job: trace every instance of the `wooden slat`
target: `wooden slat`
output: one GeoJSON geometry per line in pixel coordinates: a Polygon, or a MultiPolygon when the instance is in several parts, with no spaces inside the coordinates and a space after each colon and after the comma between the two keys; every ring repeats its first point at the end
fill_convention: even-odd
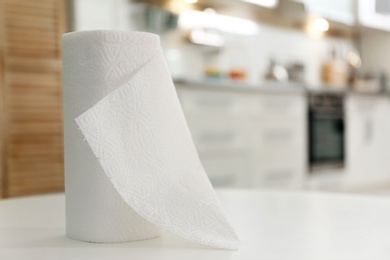
{"type": "Polygon", "coordinates": [[[11,189],[11,193],[21,193],[18,195],[27,195],[31,194],[44,193],[44,191],[48,190],[49,191],[58,191],[63,189],[63,185],[62,183],[64,179],[59,177],[55,178],[41,178],[37,179],[37,178],[15,179],[11,179],[10,183],[11,189]],[[25,194],[25,193],[29,193],[30,194],[25,194]]]}
{"type": "Polygon", "coordinates": [[[26,151],[35,149],[37,151],[41,150],[54,149],[62,150],[63,144],[62,139],[58,138],[58,136],[49,136],[45,138],[41,136],[29,136],[29,140],[25,139],[17,138],[18,137],[11,138],[10,142],[12,145],[12,150],[16,150],[17,151],[22,150],[26,151]]]}
{"type": "Polygon", "coordinates": [[[34,29],[25,28],[21,27],[23,28],[8,28],[4,31],[7,37],[12,35],[12,37],[16,37],[35,38],[48,39],[57,40],[57,36],[56,31],[52,30],[34,29]]]}
{"type": "MultiPolygon", "coordinates": [[[[44,155],[38,156],[25,156],[18,158],[10,157],[8,158],[8,162],[10,165],[19,164],[32,164],[36,163],[38,164],[55,161],[62,166],[63,158],[62,154],[60,153],[55,153],[51,154],[43,156],[44,155]]],[[[59,149],[59,151],[61,150],[63,149],[59,149]]]]}
{"type": "MultiPolygon", "coordinates": [[[[57,122],[58,121],[62,120],[62,108],[60,107],[50,110],[54,113],[48,113],[46,108],[33,108],[23,107],[21,108],[16,108],[18,109],[13,108],[11,112],[9,112],[9,120],[12,121],[30,117],[34,117],[43,116],[49,118],[55,118],[57,122]]],[[[25,121],[29,121],[31,120],[27,120],[25,121]]]]}
{"type": "Polygon", "coordinates": [[[46,174],[51,172],[55,169],[61,169],[62,165],[62,162],[58,160],[56,161],[50,161],[46,160],[48,161],[35,161],[31,163],[21,163],[19,162],[13,165],[11,163],[9,167],[14,173],[12,177],[17,178],[21,177],[22,178],[32,176],[37,178],[41,177],[45,178],[46,174]]]}
{"type": "Polygon", "coordinates": [[[10,94],[16,94],[14,95],[25,93],[29,93],[37,95],[44,94],[61,94],[62,91],[60,82],[53,81],[51,82],[25,82],[21,81],[23,82],[17,82],[13,84],[9,84],[12,85],[12,90],[10,90],[10,94]]]}
{"type": "MultiPolygon", "coordinates": [[[[35,87],[40,86],[50,86],[48,87],[54,86],[58,87],[58,83],[60,83],[59,76],[57,72],[48,71],[50,66],[56,66],[57,62],[53,61],[53,62],[48,61],[47,62],[43,62],[47,60],[39,60],[37,66],[42,66],[42,69],[46,69],[45,73],[40,73],[33,71],[29,70],[28,72],[22,71],[16,71],[12,70],[7,73],[6,85],[7,84],[14,86],[18,85],[25,86],[23,85],[35,87]],[[44,63],[46,64],[39,64],[44,63]]],[[[13,63],[16,65],[18,62],[22,62],[22,60],[15,60],[14,62],[8,62],[8,64],[13,63]]],[[[28,61],[28,59],[23,59],[32,63],[32,60],[28,61]]],[[[27,69],[30,67],[26,67],[27,69]]]]}
{"type": "Polygon", "coordinates": [[[27,10],[25,9],[31,10],[31,12],[42,10],[52,13],[55,13],[56,4],[52,1],[46,1],[48,2],[35,0],[34,1],[28,0],[19,1],[17,0],[6,0],[8,1],[3,1],[5,2],[4,7],[6,9],[11,7],[16,9],[27,10]]]}
{"type": "Polygon", "coordinates": [[[56,24],[49,23],[38,21],[32,23],[28,21],[24,20],[6,20],[6,22],[5,26],[6,26],[11,29],[16,28],[38,29],[46,30],[55,31],[56,25],[56,24]]]}
{"type": "Polygon", "coordinates": [[[41,182],[37,181],[33,181],[21,183],[10,183],[10,186],[8,192],[8,197],[14,197],[32,195],[45,193],[49,193],[63,191],[63,179],[51,179],[41,182]]]}
{"type": "Polygon", "coordinates": [[[61,185],[61,182],[63,182],[64,178],[59,176],[58,175],[59,170],[55,171],[56,170],[52,171],[44,172],[45,174],[42,176],[35,177],[37,176],[34,176],[40,172],[33,172],[36,173],[32,176],[26,176],[18,178],[11,178],[10,180],[10,184],[19,188],[25,189],[38,188],[38,187],[43,188],[50,187],[56,184],[57,182],[57,185],[61,185]]]}
{"type": "Polygon", "coordinates": [[[13,143],[12,147],[10,150],[11,154],[14,150],[16,157],[13,158],[17,158],[18,153],[19,154],[27,154],[30,152],[36,151],[38,156],[39,152],[44,152],[51,151],[49,152],[61,151],[63,147],[63,145],[59,138],[58,137],[58,142],[44,143],[36,143],[32,142],[26,143],[21,143],[17,144],[13,143]]]}
{"type": "Polygon", "coordinates": [[[60,134],[62,131],[62,123],[60,122],[41,123],[37,122],[32,123],[28,122],[18,123],[20,122],[10,122],[9,125],[9,131],[13,134],[51,134],[49,133],[56,134],[60,134]]]}
{"type": "MultiPolygon", "coordinates": [[[[55,24],[57,21],[56,16],[52,14],[48,13],[47,15],[40,14],[40,15],[35,13],[27,14],[16,12],[11,11],[8,7],[6,13],[5,18],[9,21],[22,21],[31,23],[35,23],[39,22],[39,24],[43,23],[56,25],[55,24]]],[[[53,27],[53,30],[55,30],[55,27],[53,27]]]]}
{"type": "MultiPolygon", "coordinates": [[[[58,95],[52,95],[48,94],[40,95],[24,95],[26,94],[18,95],[12,95],[12,93],[10,93],[10,98],[12,105],[11,107],[23,107],[27,106],[31,107],[47,107],[54,108],[60,106],[59,102],[60,100],[58,95]]],[[[51,110],[47,112],[51,113],[51,110]]]]}
{"type": "Polygon", "coordinates": [[[44,51],[55,52],[57,48],[52,44],[49,42],[36,43],[32,42],[15,42],[9,41],[9,43],[10,47],[7,49],[12,50],[20,50],[39,51],[44,51]]]}
{"type": "Polygon", "coordinates": [[[59,88],[60,84],[53,85],[48,87],[49,86],[38,86],[30,85],[24,84],[26,85],[12,85],[12,90],[10,91],[10,95],[13,96],[33,96],[31,97],[38,96],[46,96],[51,98],[55,98],[57,97],[60,101],[62,94],[62,93],[60,89],[59,88]]]}
{"type": "Polygon", "coordinates": [[[45,16],[50,16],[57,17],[53,12],[52,8],[32,8],[24,5],[16,4],[11,4],[13,3],[6,5],[7,14],[8,13],[24,15],[28,15],[45,16]]]}
{"type": "Polygon", "coordinates": [[[13,48],[9,48],[6,52],[6,55],[18,57],[26,56],[29,57],[44,58],[53,57],[53,58],[57,56],[57,52],[52,50],[33,50],[20,48],[12,47],[13,48]]]}
{"type": "MultiPolygon", "coordinates": [[[[27,149],[24,151],[19,151],[21,150],[15,151],[17,150],[11,151],[9,151],[9,153],[8,157],[11,157],[15,159],[23,158],[27,160],[33,160],[34,157],[51,156],[62,156],[63,152],[62,149],[57,148],[59,147],[56,147],[52,148],[48,148],[43,150],[39,150],[27,149]]],[[[58,135],[59,137],[61,136],[59,135],[58,135]]]]}
{"type": "Polygon", "coordinates": [[[6,36],[8,40],[26,40],[24,41],[40,40],[52,42],[53,42],[60,40],[55,37],[56,33],[55,31],[54,31],[38,29],[32,30],[34,29],[21,28],[17,28],[19,29],[7,30],[6,32],[6,36]]]}
{"type": "Polygon", "coordinates": [[[56,44],[58,40],[52,37],[36,37],[36,35],[32,36],[33,35],[28,35],[17,33],[19,34],[12,33],[8,33],[7,36],[8,41],[12,43],[30,43],[35,44],[33,43],[51,44],[52,46],[56,44]]]}
{"type": "Polygon", "coordinates": [[[42,183],[44,183],[51,180],[61,180],[63,179],[63,175],[59,175],[58,173],[62,170],[62,166],[59,164],[51,168],[42,168],[18,169],[13,169],[14,173],[10,179],[10,182],[17,183],[36,182],[37,184],[42,183]]]}
{"type": "Polygon", "coordinates": [[[62,144],[62,139],[60,139],[56,136],[38,135],[13,135],[9,138],[9,142],[13,145],[24,144],[43,144],[50,143],[50,144],[54,143],[58,144],[62,144]]]}
{"type": "Polygon", "coordinates": [[[46,186],[44,187],[40,186],[36,187],[29,185],[26,186],[28,187],[20,187],[20,189],[17,185],[16,187],[11,187],[8,193],[9,197],[13,197],[26,196],[39,194],[48,193],[58,192],[63,190],[63,186],[59,183],[54,183],[50,185],[52,186],[46,186]]]}
{"type": "Polygon", "coordinates": [[[10,122],[17,122],[15,123],[25,122],[29,123],[34,122],[42,123],[49,122],[53,122],[58,121],[59,117],[63,117],[58,115],[47,113],[44,112],[44,111],[25,113],[11,113],[10,118],[10,122]]]}
{"type": "Polygon", "coordinates": [[[27,164],[24,168],[19,166],[16,168],[10,167],[13,173],[10,178],[10,182],[14,183],[22,183],[29,182],[33,179],[44,183],[51,180],[63,180],[63,175],[59,173],[61,173],[63,167],[62,163],[52,164],[50,168],[48,166],[51,164],[47,163],[41,164],[40,166],[36,164],[34,167],[27,167],[27,164]]]}
{"type": "MultiPolygon", "coordinates": [[[[37,113],[50,113],[51,109],[55,106],[57,112],[59,107],[60,108],[59,102],[55,100],[45,101],[41,103],[34,102],[22,101],[21,99],[15,100],[17,99],[10,99],[10,102],[12,102],[12,106],[10,106],[9,105],[10,115],[14,114],[13,110],[18,111],[24,111],[31,107],[31,105],[35,107],[30,109],[34,109],[37,113]]],[[[61,119],[59,114],[57,122],[61,119]]]]}

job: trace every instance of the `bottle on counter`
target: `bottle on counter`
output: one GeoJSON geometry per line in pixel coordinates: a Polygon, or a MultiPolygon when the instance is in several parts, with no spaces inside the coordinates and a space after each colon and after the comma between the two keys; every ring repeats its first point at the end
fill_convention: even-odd
{"type": "Polygon", "coordinates": [[[341,55],[337,51],[334,46],[330,51],[329,57],[325,61],[322,66],[321,77],[322,75],[322,81],[331,87],[338,89],[344,89],[348,86],[348,82],[349,72],[347,61],[341,58],[341,55]]]}

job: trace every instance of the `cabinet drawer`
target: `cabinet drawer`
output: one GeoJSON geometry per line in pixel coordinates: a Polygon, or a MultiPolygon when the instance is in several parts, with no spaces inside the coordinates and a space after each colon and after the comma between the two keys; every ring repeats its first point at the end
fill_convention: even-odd
{"type": "Polygon", "coordinates": [[[247,187],[251,182],[251,175],[250,171],[249,162],[247,159],[227,158],[223,158],[219,159],[203,159],[202,162],[203,166],[206,171],[213,186],[218,187],[247,187]]]}
{"type": "Polygon", "coordinates": [[[257,145],[261,146],[280,145],[287,146],[285,145],[305,146],[306,123],[299,121],[286,121],[282,122],[274,121],[265,121],[261,123],[259,121],[256,128],[259,131],[256,133],[257,145]]]}
{"type": "Polygon", "coordinates": [[[190,120],[188,124],[195,144],[198,149],[219,148],[231,148],[244,147],[248,145],[248,135],[246,134],[247,130],[244,125],[234,125],[228,122],[215,121],[211,122],[203,121],[194,121],[190,120]]]}
{"type": "Polygon", "coordinates": [[[183,109],[186,115],[193,115],[210,116],[214,115],[221,116],[242,116],[246,109],[245,99],[244,96],[238,93],[234,93],[218,91],[219,92],[207,91],[201,91],[185,89],[184,91],[183,89],[177,92],[183,109]]]}
{"type": "Polygon", "coordinates": [[[260,187],[283,188],[291,187],[292,188],[301,188],[303,177],[306,171],[306,158],[307,158],[305,146],[301,145],[287,144],[279,143],[281,144],[264,145],[260,146],[256,158],[256,164],[257,166],[255,179],[254,183],[260,187]]]}
{"type": "Polygon", "coordinates": [[[254,182],[257,187],[269,188],[286,189],[297,189],[302,188],[303,182],[303,172],[300,172],[297,168],[287,166],[277,166],[266,168],[258,172],[255,178],[254,182]]]}
{"type": "Polygon", "coordinates": [[[285,119],[303,120],[305,119],[306,111],[306,102],[304,96],[290,95],[260,95],[254,103],[252,108],[258,117],[268,120],[287,120],[285,119]]]}

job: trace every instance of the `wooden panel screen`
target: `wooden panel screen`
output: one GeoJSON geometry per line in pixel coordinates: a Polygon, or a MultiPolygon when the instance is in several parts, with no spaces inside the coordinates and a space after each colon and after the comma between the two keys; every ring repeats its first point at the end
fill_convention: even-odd
{"type": "Polygon", "coordinates": [[[61,59],[60,46],[61,36],[64,30],[64,19],[65,15],[64,4],[62,0],[0,0],[0,81],[0,99],[1,105],[0,109],[1,165],[2,196],[7,197],[27,195],[63,190],[63,152],[62,129],[61,59]]]}

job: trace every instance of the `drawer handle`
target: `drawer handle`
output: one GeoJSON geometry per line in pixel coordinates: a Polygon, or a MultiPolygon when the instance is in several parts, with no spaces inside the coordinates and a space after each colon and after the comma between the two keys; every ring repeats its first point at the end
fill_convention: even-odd
{"type": "Polygon", "coordinates": [[[228,98],[218,97],[203,97],[198,99],[198,104],[204,106],[210,106],[223,107],[227,107],[231,105],[232,105],[233,100],[228,98]]]}
{"type": "Polygon", "coordinates": [[[262,102],[262,106],[266,109],[279,110],[285,110],[289,109],[292,105],[292,103],[291,101],[281,100],[275,100],[271,101],[268,101],[262,102]]]}
{"type": "Polygon", "coordinates": [[[272,170],[268,171],[265,175],[265,179],[268,180],[275,180],[286,179],[291,178],[291,174],[292,176],[290,169],[275,169],[277,170],[272,170]]]}
{"type": "Polygon", "coordinates": [[[200,139],[201,141],[218,142],[227,142],[235,139],[235,134],[230,132],[207,132],[200,135],[200,139]]]}
{"type": "Polygon", "coordinates": [[[230,186],[236,184],[237,180],[236,181],[236,176],[230,173],[225,173],[227,174],[223,174],[223,176],[218,176],[218,177],[210,175],[209,176],[211,183],[216,186],[230,186]]]}
{"type": "Polygon", "coordinates": [[[291,130],[287,129],[273,129],[266,131],[264,134],[264,139],[267,141],[287,141],[292,139],[293,138],[293,134],[291,130]]]}

